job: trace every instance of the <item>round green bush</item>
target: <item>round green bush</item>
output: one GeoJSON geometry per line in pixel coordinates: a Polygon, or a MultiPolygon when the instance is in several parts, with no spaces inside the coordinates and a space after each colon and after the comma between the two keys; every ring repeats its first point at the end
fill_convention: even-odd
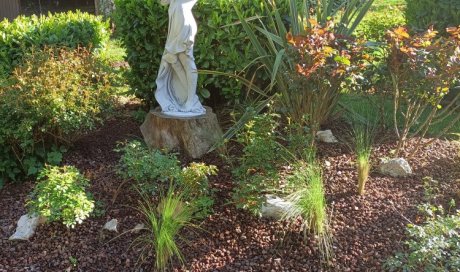
{"type": "Polygon", "coordinates": [[[27,204],[30,213],[35,213],[46,218],[48,222],[59,221],[68,227],[72,227],[83,222],[91,213],[95,207],[92,195],[86,192],[85,189],[89,185],[89,181],[79,173],[78,169],[72,166],[65,166],[63,167],[48,167],[43,169],[38,176],[39,181],[35,187],[27,204]]]}

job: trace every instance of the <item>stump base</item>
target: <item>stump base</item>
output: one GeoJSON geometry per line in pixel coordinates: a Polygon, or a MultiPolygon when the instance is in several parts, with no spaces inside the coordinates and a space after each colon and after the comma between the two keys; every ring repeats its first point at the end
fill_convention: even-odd
{"type": "Polygon", "coordinates": [[[222,131],[218,123],[217,118],[210,107],[206,107],[206,114],[193,117],[179,117],[169,116],[162,113],[160,108],[153,110],[148,113],[144,122],[140,128],[145,141],[148,146],[152,148],[172,150],[177,149],[184,150],[191,158],[199,158],[209,151],[212,146],[222,139],[222,131]]]}

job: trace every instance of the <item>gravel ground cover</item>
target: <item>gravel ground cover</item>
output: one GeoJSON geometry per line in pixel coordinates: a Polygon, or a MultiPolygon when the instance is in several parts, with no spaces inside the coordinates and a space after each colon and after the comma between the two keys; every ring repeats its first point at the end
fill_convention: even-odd
{"type": "MultiPolygon", "coordinates": [[[[356,194],[357,178],[354,163],[354,156],[344,144],[319,144],[318,151],[324,170],[328,206],[333,236],[334,258],[328,263],[321,263],[314,239],[304,241],[299,225],[257,218],[244,211],[238,210],[229,201],[233,185],[230,166],[216,153],[206,155],[201,161],[216,165],[219,169],[219,175],[210,178],[211,186],[216,189],[214,213],[200,224],[201,229],[182,233],[188,242],[180,244],[186,261],[184,265],[175,261],[171,270],[176,271],[381,271],[383,261],[402,248],[402,242],[405,237],[405,225],[411,222],[418,222],[417,205],[424,202],[423,177],[430,176],[439,181],[439,203],[443,203],[453,198],[460,204],[460,161],[458,157],[458,148],[453,142],[437,140],[410,160],[415,173],[412,177],[398,179],[382,176],[375,171],[371,173],[364,197],[356,194]]],[[[0,193],[0,271],[152,271],[153,258],[148,258],[144,264],[138,264],[139,249],[131,246],[137,234],[129,231],[141,222],[141,218],[134,208],[139,198],[128,182],[124,182],[114,173],[120,154],[114,151],[118,142],[133,139],[140,139],[139,124],[127,115],[120,115],[115,119],[107,121],[102,127],[77,141],[66,155],[64,163],[74,165],[92,181],[91,191],[99,202],[100,216],[91,218],[71,230],[58,223],[40,226],[30,242],[8,242],[8,237],[13,233],[20,216],[25,213],[24,202],[33,185],[31,181],[19,184],[8,184],[0,193]],[[119,232],[114,234],[102,230],[103,224],[114,217],[119,220],[119,232]]],[[[395,146],[390,143],[377,144],[372,160],[375,164],[395,146]]],[[[190,159],[181,156],[182,163],[189,163],[190,159]]]]}

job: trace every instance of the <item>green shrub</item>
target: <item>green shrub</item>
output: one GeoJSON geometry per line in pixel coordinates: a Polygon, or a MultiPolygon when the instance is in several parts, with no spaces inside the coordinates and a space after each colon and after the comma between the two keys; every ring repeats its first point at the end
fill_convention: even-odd
{"type": "Polygon", "coordinates": [[[145,191],[151,193],[155,193],[158,191],[160,184],[158,181],[162,182],[171,181],[177,178],[181,172],[180,163],[174,154],[165,154],[158,150],[154,149],[148,149],[146,145],[138,141],[134,141],[127,143],[117,151],[122,152],[123,154],[120,160],[117,172],[123,179],[132,179],[138,183],[142,191],[145,191]]]}
{"type": "Polygon", "coordinates": [[[87,129],[93,128],[101,119],[102,113],[111,106],[111,75],[101,63],[92,56],[90,52],[84,49],[71,50],[47,48],[49,49],[34,51],[24,57],[24,64],[16,68],[6,84],[0,87],[0,180],[10,179],[14,180],[21,174],[34,175],[42,168],[44,162],[55,164],[60,162],[61,154],[64,150],[61,146],[67,144],[87,129]]]}
{"type": "Polygon", "coordinates": [[[279,126],[279,116],[274,114],[255,115],[254,119],[246,123],[244,130],[237,136],[237,140],[243,147],[243,154],[239,161],[240,165],[233,171],[237,184],[232,195],[232,198],[238,208],[246,209],[255,214],[259,214],[261,205],[264,199],[264,193],[273,188],[275,188],[279,179],[278,168],[280,161],[280,152],[282,149],[277,140],[277,133],[276,131],[279,126]]]}
{"type": "MultiPolygon", "coordinates": [[[[231,1],[227,0],[206,0],[198,2],[194,9],[194,15],[198,24],[198,31],[194,51],[198,69],[213,70],[235,74],[243,69],[255,56],[250,44],[240,25],[231,25],[239,20],[233,7],[237,7],[243,12],[245,17],[249,17],[264,13],[260,1],[248,0],[231,1]]],[[[127,58],[132,70],[130,79],[132,88],[137,96],[145,100],[149,103],[153,103],[154,99],[155,82],[167,35],[168,22],[167,7],[161,6],[157,0],[116,0],[115,20],[118,33],[123,40],[127,50],[127,58]]],[[[208,75],[199,77],[198,92],[202,97],[207,98],[211,90],[218,89],[225,98],[232,99],[237,99],[243,86],[237,81],[222,77],[208,75]]]]}
{"type": "Polygon", "coordinates": [[[94,208],[94,200],[90,193],[85,192],[85,188],[89,185],[89,181],[81,175],[76,167],[70,166],[63,167],[47,167],[42,170],[38,177],[38,182],[35,187],[30,198],[26,204],[30,213],[34,213],[46,217],[47,222],[60,221],[68,227],[73,227],[77,224],[79,224],[90,215],[94,208]]]}
{"type": "Polygon", "coordinates": [[[24,16],[20,16],[11,22],[4,20],[0,22],[0,75],[5,75],[11,73],[14,68],[22,63],[23,56],[33,48],[42,48],[46,46],[55,46],[75,48],[80,46],[88,48],[97,49],[102,48],[110,35],[108,28],[108,23],[104,21],[99,17],[78,11],[73,12],[50,14],[47,16],[32,16],[28,17],[24,16]]]}
{"type": "Polygon", "coordinates": [[[427,220],[424,224],[418,225],[409,224],[407,228],[409,239],[404,243],[407,249],[403,252],[399,252],[385,263],[385,267],[391,271],[456,271],[460,270],[460,211],[453,215],[447,215],[441,207],[436,207],[428,205],[423,205],[422,209],[428,216],[427,220]]]}
{"type": "Polygon", "coordinates": [[[180,176],[178,180],[178,184],[180,187],[185,192],[186,200],[189,201],[194,208],[194,216],[198,218],[203,218],[212,213],[212,207],[214,203],[214,199],[212,197],[212,192],[210,188],[209,183],[208,176],[215,175],[217,174],[217,167],[213,165],[207,165],[203,163],[190,163],[188,167],[183,168],[180,176]]]}
{"type": "Polygon", "coordinates": [[[117,171],[119,175],[125,179],[134,179],[142,193],[155,194],[161,191],[163,187],[172,182],[178,187],[177,190],[183,192],[184,200],[191,204],[194,208],[194,216],[201,219],[211,213],[214,202],[208,180],[208,176],[217,174],[217,168],[213,165],[207,165],[203,163],[191,163],[182,170],[175,154],[165,154],[158,150],[150,149],[139,141],[132,141],[117,150],[123,152],[117,171]]]}
{"type": "Polygon", "coordinates": [[[367,40],[378,41],[383,41],[387,30],[394,28],[398,26],[405,25],[405,20],[403,12],[398,9],[394,7],[391,7],[383,12],[369,12],[364,18],[356,29],[355,33],[358,37],[363,38],[367,40]]]}
{"type": "Polygon", "coordinates": [[[406,0],[407,5],[406,12],[407,25],[417,31],[425,31],[430,25],[434,25],[435,29],[444,32],[446,27],[459,26],[460,24],[460,1],[456,0],[406,0]]]}

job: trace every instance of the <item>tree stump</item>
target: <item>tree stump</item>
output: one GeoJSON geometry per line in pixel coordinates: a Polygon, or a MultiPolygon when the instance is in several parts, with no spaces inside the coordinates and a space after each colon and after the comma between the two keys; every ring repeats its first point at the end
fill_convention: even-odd
{"type": "Polygon", "coordinates": [[[206,107],[206,114],[193,117],[179,117],[164,115],[159,108],[153,110],[148,113],[144,122],[140,128],[145,141],[148,146],[152,148],[172,150],[177,149],[184,150],[191,158],[199,158],[210,150],[213,145],[220,141],[223,135],[216,116],[209,107],[206,107]]]}

